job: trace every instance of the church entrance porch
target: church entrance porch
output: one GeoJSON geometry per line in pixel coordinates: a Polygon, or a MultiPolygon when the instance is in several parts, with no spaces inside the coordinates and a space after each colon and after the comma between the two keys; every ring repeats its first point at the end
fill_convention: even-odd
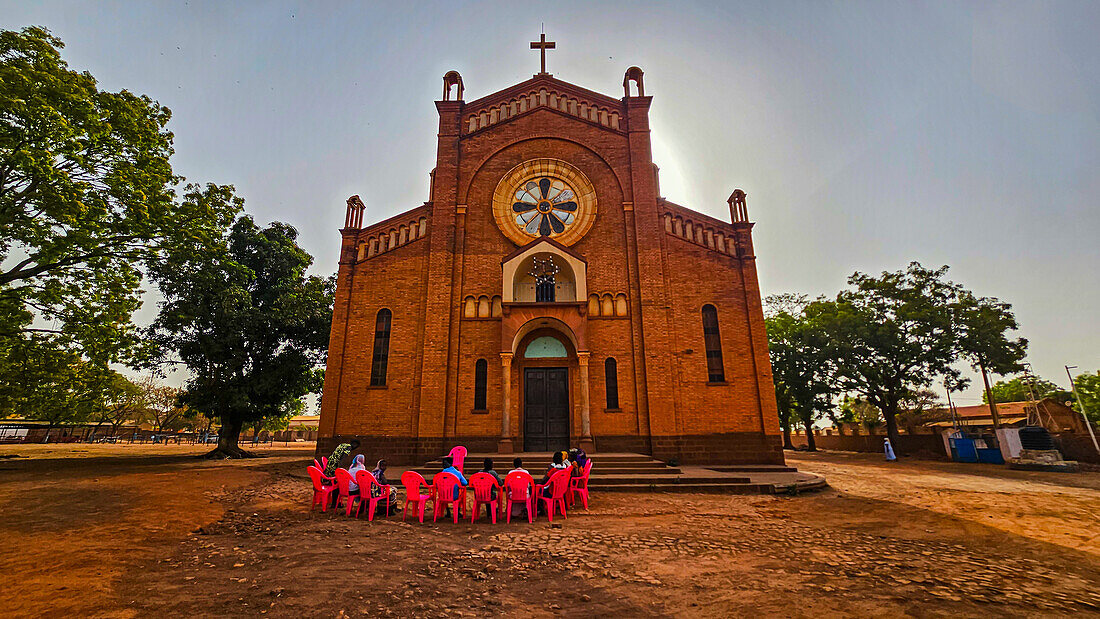
{"type": "Polygon", "coordinates": [[[524,450],[531,452],[560,451],[569,449],[569,410],[568,369],[563,367],[524,368],[524,450]]]}

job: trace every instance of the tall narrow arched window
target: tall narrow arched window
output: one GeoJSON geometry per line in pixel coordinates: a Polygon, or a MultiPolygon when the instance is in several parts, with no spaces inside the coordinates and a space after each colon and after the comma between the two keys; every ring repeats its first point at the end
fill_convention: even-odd
{"type": "Polygon", "coordinates": [[[474,379],[474,409],[480,411],[486,410],[487,363],[486,359],[478,359],[475,364],[474,379]]]}
{"type": "Polygon", "coordinates": [[[617,375],[617,363],[615,358],[608,357],[605,361],[606,409],[619,409],[619,405],[617,375]]]}
{"type": "Polygon", "coordinates": [[[725,382],[717,311],[713,305],[708,304],[703,306],[702,311],[703,330],[709,382],[725,382]]]}
{"type": "Polygon", "coordinates": [[[388,348],[390,339],[391,323],[391,311],[384,308],[377,313],[373,354],[370,386],[384,386],[386,382],[388,359],[388,348]]]}

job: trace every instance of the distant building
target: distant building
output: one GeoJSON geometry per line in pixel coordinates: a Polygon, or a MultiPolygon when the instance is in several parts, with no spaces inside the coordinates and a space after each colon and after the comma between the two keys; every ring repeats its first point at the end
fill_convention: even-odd
{"type": "MultiPolygon", "coordinates": [[[[1041,425],[1053,433],[1073,432],[1087,434],[1088,430],[1080,413],[1050,397],[1036,402],[1034,407],[1030,402],[1018,402],[1000,403],[996,405],[1002,427],[1021,427],[1027,425],[1041,425]]],[[[960,426],[971,428],[992,428],[993,422],[988,404],[956,407],[956,414],[960,426]]],[[[937,409],[938,417],[945,420],[925,423],[924,427],[941,428],[951,428],[954,424],[948,409],[937,409]]]]}

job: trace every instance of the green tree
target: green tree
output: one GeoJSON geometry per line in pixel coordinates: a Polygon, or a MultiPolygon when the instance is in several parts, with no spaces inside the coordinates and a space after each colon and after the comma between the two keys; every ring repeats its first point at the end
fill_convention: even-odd
{"type": "Polygon", "coordinates": [[[868,431],[878,427],[883,424],[883,417],[879,408],[862,398],[845,395],[840,404],[842,419],[848,422],[855,422],[860,424],[868,431]]]}
{"type": "MultiPolygon", "coordinates": [[[[1008,380],[997,381],[990,388],[994,401],[1000,403],[1030,401],[1033,391],[1035,399],[1054,398],[1061,402],[1068,402],[1074,398],[1071,392],[1062,389],[1052,382],[1034,376],[1030,382],[1026,376],[1017,376],[1008,380]]],[[[983,392],[982,401],[987,404],[990,402],[989,396],[983,392]]]]}
{"type": "Polygon", "coordinates": [[[830,409],[833,392],[830,373],[833,367],[827,341],[819,327],[804,313],[805,297],[792,299],[791,295],[768,297],[769,317],[765,319],[769,342],[769,350],[780,413],[781,426],[786,422],[784,438],[785,446],[789,445],[789,430],[792,415],[797,417],[806,431],[808,450],[817,450],[812,426],[822,413],[830,409]]]}
{"type": "Polygon", "coordinates": [[[29,27],[20,31],[0,30],[0,357],[14,356],[21,368],[0,364],[0,382],[9,386],[8,399],[23,408],[36,399],[51,406],[72,396],[72,374],[31,384],[16,373],[30,371],[30,364],[78,367],[71,354],[94,368],[81,367],[77,374],[107,376],[110,363],[131,362],[140,351],[139,334],[130,317],[139,306],[143,270],[163,257],[168,248],[213,238],[226,224],[197,203],[176,201],[173,186],[180,180],[171,170],[172,135],[166,128],[171,112],[146,96],[100,90],[92,74],[71,70],[61,56],[62,42],[43,28],[29,27]],[[9,385],[22,385],[32,390],[16,394],[9,385]],[[47,396],[55,388],[57,397],[47,396]]]}
{"type": "MultiPolygon", "coordinates": [[[[1100,424],[1100,371],[1092,373],[1083,373],[1073,378],[1077,393],[1085,407],[1086,417],[1095,424],[1100,424]]],[[[1072,407],[1080,413],[1081,408],[1074,397],[1072,407]]]]}
{"type": "Polygon", "coordinates": [[[994,298],[977,298],[969,291],[962,290],[955,305],[956,323],[959,355],[969,361],[973,368],[980,371],[984,384],[983,400],[988,404],[995,428],[1000,426],[999,414],[996,408],[996,395],[990,387],[989,372],[1003,375],[1023,370],[1022,361],[1026,354],[1027,340],[1023,338],[1010,339],[1007,334],[1019,328],[1009,305],[994,298]]]}
{"type": "Polygon", "coordinates": [[[898,420],[904,425],[911,428],[925,422],[942,420],[944,407],[935,391],[925,388],[918,388],[903,397],[899,404],[898,420]]]}
{"type": "Polygon", "coordinates": [[[786,449],[793,449],[793,444],[791,440],[791,423],[794,412],[794,401],[790,391],[781,380],[773,376],[773,383],[776,397],[778,414],[783,440],[783,447],[786,449]]]}
{"type": "Polygon", "coordinates": [[[948,376],[960,382],[958,371],[952,368],[957,341],[953,324],[954,305],[959,287],[944,279],[948,267],[931,270],[913,262],[904,271],[883,272],[878,278],[857,272],[848,279],[852,289],[840,292],[835,301],[815,301],[807,306],[805,313],[828,339],[838,385],[844,391],[858,394],[882,411],[891,443],[898,445],[897,418],[903,399],[919,388],[928,388],[936,376],[948,376]]]}
{"type": "Polygon", "coordinates": [[[104,400],[97,410],[93,412],[89,421],[97,424],[92,432],[93,438],[97,435],[101,426],[106,423],[111,427],[110,433],[115,435],[120,426],[127,421],[140,421],[147,406],[146,392],[140,386],[118,372],[111,371],[108,377],[103,394],[104,400]]]}
{"type": "MultiPolygon", "coordinates": [[[[181,393],[180,402],[220,420],[219,445],[210,455],[229,458],[249,455],[238,447],[240,433],[245,424],[283,415],[293,401],[320,389],[330,327],[334,280],[306,275],[313,258],[296,244],[296,231],[288,225],[276,222],[261,230],[249,216],[239,217],[219,244],[209,251],[177,253],[153,272],[165,300],[149,332],[163,352],[173,354],[193,374],[181,393]]],[[[211,187],[190,199],[239,208],[243,202],[234,196],[231,187],[211,187]]]]}
{"type": "Polygon", "coordinates": [[[195,414],[189,407],[180,403],[181,389],[161,384],[150,378],[142,381],[141,388],[145,395],[147,419],[153,427],[155,432],[176,432],[188,426],[195,414]]]}

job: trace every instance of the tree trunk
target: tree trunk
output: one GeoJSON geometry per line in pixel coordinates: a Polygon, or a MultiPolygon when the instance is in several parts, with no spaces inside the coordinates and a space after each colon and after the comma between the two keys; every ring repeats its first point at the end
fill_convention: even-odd
{"type": "Polygon", "coordinates": [[[791,441],[791,431],[789,423],[782,425],[783,445],[783,449],[793,449],[793,445],[791,441]]]}
{"type": "Polygon", "coordinates": [[[840,435],[843,435],[842,427],[835,413],[831,412],[827,414],[832,423],[834,428],[837,430],[840,435]]]}
{"type": "Polygon", "coordinates": [[[999,414],[996,403],[989,381],[987,371],[983,363],[979,362],[979,366],[983,377],[984,387],[987,398],[988,405],[991,413],[994,429],[999,429],[1001,426],[999,414]]]}
{"type": "Polygon", "coordinates": [[[242,450],[238,445],[239,438],[243,425],[242,421],[223,418],[218,434],[218,444],[216,448],[203,456],[208,459],[224,459],[253,457],[252,453],[242,450]]]}
{"type": "Polygon", "coordinates": [[[899,447],[900,439],[896,418],[897,410],[897,402],[891,404],[887,407],[883,407],[882,411],[886,422],[887,430],[887,436],[896,455],[900,455],[899,447]]]}
{"type": "Polygon", "coordinates": [[[816,451],[816,447],[815,438],[812,425],[812,421],[808,418],[802,418],[803,425],[807,436],[807,447],[808,451],[816,451]]]}

